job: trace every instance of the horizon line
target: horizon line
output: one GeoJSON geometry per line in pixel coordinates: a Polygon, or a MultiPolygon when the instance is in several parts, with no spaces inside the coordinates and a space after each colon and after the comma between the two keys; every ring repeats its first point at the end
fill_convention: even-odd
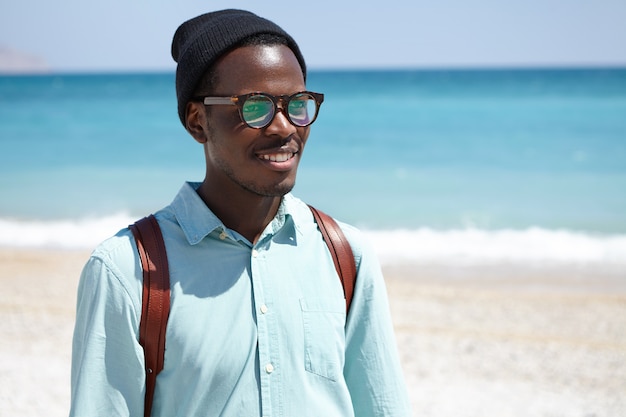
{"type": "MultiPolygon", "coordinates": [[[[626,63],[614,63],[612,64],[557,64],[545,65],[537,64],[511,65],[507,64],[493,65],[457,65],[393,66],[340,66],[336,67],[326,66],[314,66],[307,68],[307,72],[421,72],[470,71],[548,71],[552,70],[557,71],[570,70],[577,71],[600,70],[626,70],[626,63]]],[[[18,70],[12,69],[7,71],[0,68],[0,76],[52,76],[75,75],[126,75],[175,74],[176,68],[149,68],[141,69],[137,68],[99,69],[69,69],[37,68],[18,70]]]]}

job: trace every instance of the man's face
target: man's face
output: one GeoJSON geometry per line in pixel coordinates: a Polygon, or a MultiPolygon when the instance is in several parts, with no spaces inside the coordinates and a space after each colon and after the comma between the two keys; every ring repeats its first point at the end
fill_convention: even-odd
{"type": "MultiPolygon", "coordinates": [[[[297,168],[311,127],[296,127],[289,122],[283,112],[277,112],[271,124],[261,129],[250,128],[241,119],[236,106],[222,105],[212,105],[207,114],[207,140],[205,147],[207,162],[207,181],[216,189],[225,193],[238,192],[252,193],[259,196],[278,197],[290,192],[295,184],[297,168]]],[[[287,46],[278,45],[274,46],[247,46],[233,50],[220,59],[215,67],[216,81],[212,96],[227,96],[240,95],[252,92],[264,92],[275,96],[288,95],[305,90],[305,85],[301,68],[293,52],[287,46]]]]}

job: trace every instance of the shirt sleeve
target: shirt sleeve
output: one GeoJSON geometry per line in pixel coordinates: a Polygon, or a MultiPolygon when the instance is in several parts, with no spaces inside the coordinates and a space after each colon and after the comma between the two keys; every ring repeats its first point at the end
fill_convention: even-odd
{"type": "Polygon", "coordinates": [[[349,238],[354,249],[356,258],[360,261],[357,267],[357,277],[353,299],[346,326],[346,358],[344,374],[352,399],[356,417],[407,417],[411,416],[410,404],[400,364],[389,308],[386,289],[380,266],[373,248],[361,236],[357,245],[352,243],[358,240],[349,238]]]}
{"type": "Polygon", "coordinates": [[[140,310],[138,296],[133,297],[129,291],[129,285],[121,278],[119,269],[111,261],[92,255],[82,271],[78,291],[77,314],[73,340],[71,383],[71,391],[72,395],[70,417],[87,416],[143,416],[145,381],[143,350],[138,342],[138,325],[140,310]]]}

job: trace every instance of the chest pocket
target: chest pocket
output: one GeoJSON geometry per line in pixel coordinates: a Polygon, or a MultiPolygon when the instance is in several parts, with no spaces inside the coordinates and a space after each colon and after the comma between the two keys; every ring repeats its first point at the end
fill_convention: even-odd
{"type": "Polygon", "coordinates": [[[345,322],[345,300],[338,298],[308,298],[300,300],[303,321],[304,337],[304,363],[306,371],[326,378],[336,382],[342,373],[344,364],[345,340],[344,328],[345,322]]]}

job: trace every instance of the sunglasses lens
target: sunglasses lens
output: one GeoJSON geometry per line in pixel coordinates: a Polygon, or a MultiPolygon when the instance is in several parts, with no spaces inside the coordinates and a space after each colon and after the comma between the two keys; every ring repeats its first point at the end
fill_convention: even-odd
{"type": "Polygon", "coordinates": [[[290,120],[294,125],[303,127],[311,124],[315,120],[317,111],[317,105],[314,97],[306,93],[302,93],[297,95],[290,100],[288,106],[288,112],[290,120]]]}
{"type": "Polygon", "coordinates": [[[242,110],[242,118],[250,127],[257,128],[262,128],[270,123],[274,115],[274,105],[271,99],[264,95],[255,95],[250,97],[244,102],[242,110]]]}

